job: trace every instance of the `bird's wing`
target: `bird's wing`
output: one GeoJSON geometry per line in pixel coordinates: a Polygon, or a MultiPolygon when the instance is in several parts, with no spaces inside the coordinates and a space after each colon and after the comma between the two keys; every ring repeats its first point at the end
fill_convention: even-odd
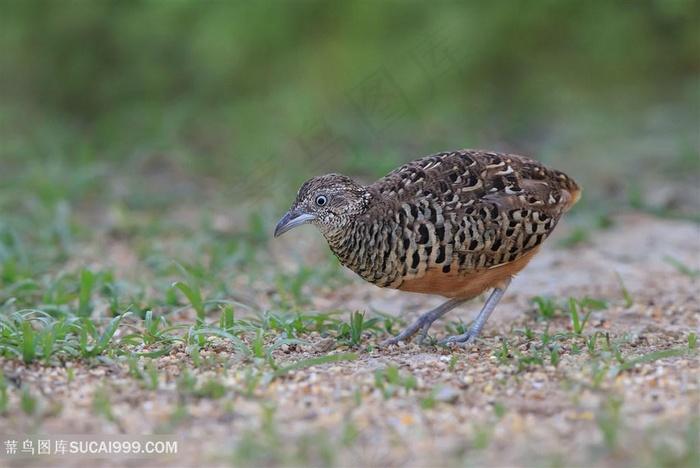
{"type": "Polygon", "coordinates": [[[430,249],[432,261],[456,264],[460,271],[473,271],[499,266],[515,261],[540,245],[552,231],[563,213],[578,195],[578,186],[562,173],[547,168],[537,161],[516,155],[464,150],[436,154],[399,167],[371,186],[401,214],[403,223],[416,242],[430,249]]]}

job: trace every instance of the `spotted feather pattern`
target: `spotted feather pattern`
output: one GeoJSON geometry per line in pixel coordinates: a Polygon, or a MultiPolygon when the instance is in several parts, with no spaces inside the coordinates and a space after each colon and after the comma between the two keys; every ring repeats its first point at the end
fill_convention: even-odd
{"type": "MultiPolygon", "coordinates": [[[[447,277],[464,277],[513,262],[539,246],[551,234],[562,214],[578,200],[580,189],[574,181],[563,173],[546,167],[536,160],[509,154],[468,150],[460,150],[435,154],[401,166],[376,182],[364,188],[362,209],[339,229],[322,228],[332,250],[342,263],[368,281],[382,287],[401,288],[404,283],[439,271],[447,277]]],[[[357,183],[351,188],[357,192],[357,183]]]]}

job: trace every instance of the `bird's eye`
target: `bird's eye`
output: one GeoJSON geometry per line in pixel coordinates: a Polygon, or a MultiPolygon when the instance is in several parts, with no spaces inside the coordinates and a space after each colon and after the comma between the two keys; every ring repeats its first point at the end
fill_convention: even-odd
{"type": "Polygon", "coordinates": [[[315,201],[318,206],[325,206],[328,202],[328,197],[324,195],[318,195],[315,201]]]}

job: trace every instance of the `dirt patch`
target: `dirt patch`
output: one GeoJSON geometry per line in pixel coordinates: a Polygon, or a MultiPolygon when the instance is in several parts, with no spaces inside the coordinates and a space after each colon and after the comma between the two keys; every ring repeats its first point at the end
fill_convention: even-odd
{"type": "MultiPolygon", "coordinates": [[[[591,241],[569,249],[557,249],[555,236],[514,282],[483,331],[482,342],[469,349],[404,344],[382,348],[379,336],[364,341],[361,349],[330,348],[333,343],[315,333],[301,337],[319,346],[285,345],[273,353],[280,365],[328,353],[357,352],[358,359],[295,370],[273,379],[270,374],[251,375],[250,362],[233,355],[233,346],[224,339],[202,351],[199,357],[208,365],[195,367],[184,345],[152,361],[153,388],[148,388],[125,361],[92,368],[69,362],[63,367],[28,366],[6,359],[1,364],[9,382],[10,413],[1,419],[4,432],[60,434],[144,434],[157,432],[175,434],[180,438],[180,454],[153,460],[156,464],[178,466],[247,464],[252,465],[432,466],[451,465],[526,466],[537,464],[576,466],[621,466],[673,464],[697,460],[700,360],[696,352],[688,349],[689,334],[700,329],[700,284],[698,278],[679,269],[680,264],[695,272],[700,266],[700,228],[696,224],[633,214],[617,216],[614,227],[591,235],[591,241]],[[571,333],[571,317],[560,314],[548,322],[539,320],[531,301],[533,295],[603,299],[608,307],[592,312],[582,337],[559,338],[548,345],[542,343],[543,333],[571,333]],[[39,395],[38,417],[27,417],[19,407],[23,383],[39,395]],[[96,417],[95,396],[107,394],[112,417],[96,417]],[[199,393],[183,390],[183,373],[190,374],[199,393]],[[214,381],[223,393],[201,391],[214,381]],[[590,352],[586,346],[596,333],[599,341],[590,352]],[[522,331],[530,328],[535,338],[522,331]]],[[[403,314],[409,323],[421,312],[439,304],[443,299],[374,288],[359,281],[335,290],[314,289],[310,309],[325,311],[336,309],[403,314]]],[[[282,258],[294,243],[308,245],[307,263],[328,261],[322,241],[312,235],[308,240],[293,236],[271,246],[282,258]]],[[[482,302],[474,301],[435,323],[430,334],[446,337],[445,322],[474,317],[482,302]]],[[[103,466],[154,464],[150,461],[100,460],[103,466]]],[[[43,458],[41,464],[78,465],[79,461],[43,458]]]]}

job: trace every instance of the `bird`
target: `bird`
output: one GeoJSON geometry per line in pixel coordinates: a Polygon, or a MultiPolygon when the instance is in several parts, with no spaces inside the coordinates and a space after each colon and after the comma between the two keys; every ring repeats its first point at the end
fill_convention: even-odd
{"type": "Polygon", "coordinates": [[[333,173],[311,178],[302,184],[293,203],[275,227],[274,238],[298,226],[310,224],[318,228],[339,262],[368,282],[383,288],[444,296],[448,301],[423,314],[400,334],[383,342],[387,346],[407,340],[420,331],[418,344],[423,342],[433,322],[456,307],[488,290],[492,290],[480,312],[465,332],[437,341],[468,347],[478,338],[488,319],[516,274],[526,266],[557,225],[561,218],[581,197],[581,188],[571,177],[528,157],[500,152],[464,149],[437,153],[405,164],[366,187],[344,175],[333,173]]]}

